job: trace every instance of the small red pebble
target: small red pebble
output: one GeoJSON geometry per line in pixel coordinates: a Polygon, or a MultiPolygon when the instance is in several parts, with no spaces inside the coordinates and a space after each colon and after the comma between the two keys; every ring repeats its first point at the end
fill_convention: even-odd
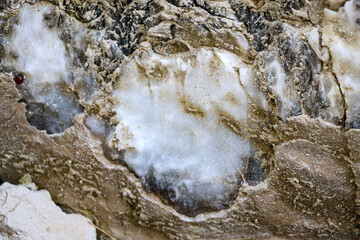
{"type": "Polygon", "coordinates": [[[14,82],[15,80],[16,84],[22,84],[24,81],[24,76],[20,74],[14,77],[14,82]]]}

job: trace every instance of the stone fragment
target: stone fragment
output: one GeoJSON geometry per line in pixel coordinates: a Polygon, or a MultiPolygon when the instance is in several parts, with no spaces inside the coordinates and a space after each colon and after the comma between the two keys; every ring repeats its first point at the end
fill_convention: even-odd
{"type": "Polygon", "coordinates": [[[90,224],[90,220],[78,214],[66,214],[52,201],[49,193],[44,190],[36,191],[32,191],[21,185],[17,186],[7,183],[3,183],[0,187],[0,238],[5,240],[32,240],[49,239],[58,240],[96,240],[96,229],[90,224]]]}

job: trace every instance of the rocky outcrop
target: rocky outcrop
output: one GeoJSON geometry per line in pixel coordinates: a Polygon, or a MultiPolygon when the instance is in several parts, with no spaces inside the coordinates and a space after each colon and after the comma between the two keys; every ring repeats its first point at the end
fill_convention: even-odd
{"type": "Polygon", "coordinates": [[[175,1],[55,1],[2,1],[0,17],[0,178],[15,184],[25,174],[30,174],[39,188],[48,190],[55,202],[90,218],[104,232],[101,238],[168,239],[295,239],[357,239],[359,235],[359,127],[360,66],[358,61],[360,28],[358,16],[360,5],[358,0],[344,1],[175,1]],[[23,83],[13,81],[20,75],[25,77],[23,83]]]}

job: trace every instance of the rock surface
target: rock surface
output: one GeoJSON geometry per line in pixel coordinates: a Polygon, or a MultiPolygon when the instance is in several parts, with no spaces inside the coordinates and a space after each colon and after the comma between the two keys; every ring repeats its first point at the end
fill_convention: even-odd
{"type": "Polygon", "coordinates": [[[90,224],[88,219],[80,215],[74,214],[66,214],[52,201],[49,193],[44,190],[36,191],[32,191],[21,185],[17,186],[7,183],[3,183],[0,187],[0,216],[1,220],[0,227],[0,239],[17,240],[54,239],[92,240],[96,240],[96,229],[90,224]]]}
{"type": "Polygon", "coordinates": [[[270,1],[241,0],[215,1],[184,0],[82,1],[54,0],[48,1],[0,1],[0,180],[15,183],[25,174],[30,174],[37,186],[48,190],[55,202],[87,216],[106,233],[99,238],[139,239],[359,239],[360,212],[360,143],[360,64],[360,4],[359,0],[341,1],[304,1],[300,0],[270,1]],[[25,76],[24,84],[16,84],[13,79],[20,74],[25,76]]]}

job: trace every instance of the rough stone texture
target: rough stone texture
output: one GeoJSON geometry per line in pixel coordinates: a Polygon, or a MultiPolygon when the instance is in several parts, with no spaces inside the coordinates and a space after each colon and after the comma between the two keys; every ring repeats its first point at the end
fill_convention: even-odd
{"type": "MultiPolygon", "coordinates": [[[[359,52],[359,28],[358,17],[359,1],[227,1],[135,1],[48,1],[58,7],[47,21],[56,25],[72,61],[74,74],[67,90],[76,94],[78,103],[84,107],[84,112],[76,115],[72,126],[60,134],[49,135],[28,123],[26,102],[18,86],[13,82],[12,77],[20,70],[3,63],[10,57],[0,44],[1,72],[0,79],[0,180],[15,183],[28,172],[40,188],[48,190],[56,203],[65,206],[90,218],[104,233],[103,238],[111,237],[120,239],[359,239],[360,192],[359,116],[359,62],[356,57],[359,52]],[[160,56],[171,57],[179,53],[189,56],[199,48],[221,49],[234,53],[251,69],[253,88],[259,93],[249,97],[246,124],[236,122],[232,126],[246,131],[246,138],[252,141],[260,167],[248,160],[244,179],[252,179],[251,174],[255,175],[254,185],[248,180],[241,185],[229,208],[219,211],[205,212],[194,217],[179,213],[156,194],[146,191],[141,179],[128,168],[121,157],[104,143],[104,137],[100,137],[86,125],[88,117],[94,115],[113,127],[117,127],[116,111],[117,101],[112,94],[121,84],[125,64],[150,52],[149,48],[160,56]],[[81,47],[75,48],[77,29],[84,39],[81,47]],[[82,80],[86,75],[95,82],[95,91],[82,80]],[[344,43],[340,49],[337,44],[344,43]]],[[[39,1],[0,1],[0,43],[4,43],[16,22],[17,11],[26,2],[34,3],[39,1]]]]}
{"type": "Polygon", "coordinates": [[[66,214],[52,201],[49,193],[45,190],[37,191],[32,191],[21,185],[17,186],[7,183],[0,185],[0,215],[1,219],[0,228],[0,239],[16,240],[51,239],[96,240],[96,228],[89,224],[90,220],[80,215],[74,214],[66,214]]]}

